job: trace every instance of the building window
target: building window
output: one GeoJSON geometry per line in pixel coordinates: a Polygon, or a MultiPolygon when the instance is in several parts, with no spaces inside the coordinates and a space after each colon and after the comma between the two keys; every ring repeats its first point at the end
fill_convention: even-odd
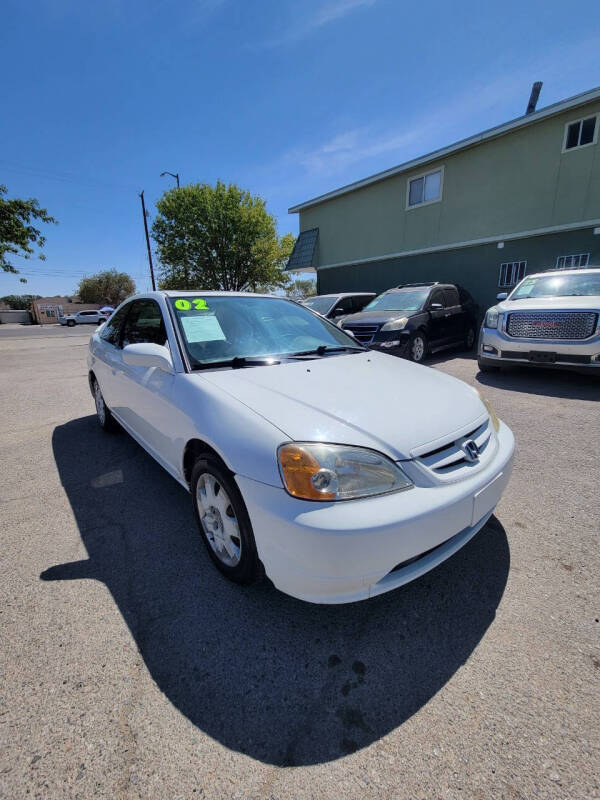
{"type": "Polygon", "coordinates": [[[407,196],[407,208],[411,208],[417,206],[439,201],[441,199],[443,179],[443,168],[417,177],[408,181],[407,196]]]}
{"type": "Polygon", "coordinates": [[[574,269],[588,266],[590,255],[589,253],[581,253],[583,254],[561,256],[556,259],[556,269],[574,269]]]}
{"type": "Polygon", "coordinates": [[[596,143],[597,139],[598,119],[598,114],[590,117],[571,122],[566,125],[563,146],[563,152],[588,145],[596,143]]]}
{"type": "Polygon", "coordinates": [[[518,262],[514,262],[502,263],[500,266],[498,286],[502,288],[510,287],[514,286],[522,280],[526,271],[526,261],[520,261],[518,262]]]}

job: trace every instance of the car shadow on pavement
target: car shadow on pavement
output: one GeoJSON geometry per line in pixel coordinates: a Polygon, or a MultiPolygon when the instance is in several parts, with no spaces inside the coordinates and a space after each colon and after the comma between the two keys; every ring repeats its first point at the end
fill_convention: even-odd
{"type": "Polygon", "coordinates": [[[536,367],[516,367],[504,367],[498,372],[478,372],[476,376],[478,382],[484,385],[506,390],[559,398],[600,401],[600,381],[597,375],[589,375],[568,371],[553,370],[536,367]]]}
{"type": "Polygon", "coordinates": [[[40,575],[46,581],[93,579],[105,582],[126,622],[152,678],[168,699],[193,724],[229,748],[268,763],[286,766],[314,764],[331,761],[368,745],[394,730],[429,701],[469,658],[493,620],[507,581],[510,559],[506,532],[494,516],[476,537],[448,561],[415,582],[371,601],[339,606],[320,606],[298,601],[277,591],[267,580],[249,588],[231,584],[215,570],[196,531],[189,495],[126,434],[110,436],[101,431],[93,415],[57,427],[52,435],[55,460],[89,559],[50,567],[40,575]]]}

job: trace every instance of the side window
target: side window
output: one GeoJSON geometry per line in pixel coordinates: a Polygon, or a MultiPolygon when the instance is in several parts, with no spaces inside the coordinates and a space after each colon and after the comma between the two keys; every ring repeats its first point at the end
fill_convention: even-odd
{"type": "Polygon", "coordinates": [[[430,306],[435,303],[439,303],[443,308],[445,305],[443,292],[441,290],[437,290],[432,293],[430,298],[429,305],[430,306]]]}
{"type": "Polygon", "coordinates": [[[131,303],[128,303],[112,316],[109,321],[106,322],[100,334],[100,338],[112,345],[119,348],[119,344],[121,329],[123,324],[131,306],[131,303]]]}
{"type": "Polygon", "coordinates": [[[134,301],[124,326],[122,340],[123,347],[130,344],[149,343],[159,344],[164,346],[167,342],[167,337],[163,319],[159,306],[153,299],[134,301]]]}
{"type": "Polygon", "coordinates": [[[333,314],[336,315],[349,314],[353,312],[352,299],[349,297],[345,297],[340,300],[336,304],[333,310],[333,314]]]}
{"type": "Polygon", "coordinates": [[[352,298],[352,309],[355,313],[361,311],[368,302],[372,299],[368,296],[356,296],[352,298]]]}
{"type": "Polygon", "coordinates": [[[452,307],[460,305],[459,297],[458,292],[455,288],[446,288],[442,291],[444,292],[445,303],[446,307],[452,307]]]}

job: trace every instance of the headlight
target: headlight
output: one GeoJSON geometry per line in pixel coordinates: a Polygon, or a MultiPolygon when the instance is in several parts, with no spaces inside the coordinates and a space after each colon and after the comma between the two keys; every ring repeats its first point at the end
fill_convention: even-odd
{"type": "Polygon", "coordinates": [[[484,326],[488,328],[498,328],[498,321],[499,313],[497,308],[493,307],[488,310],[486,314],[484,326]]]}
{"type": "Polygon", "coordinates": [[[346,500],[381,494],[411,488],[414,484],[395,463],[378,452],[358,447],[317,443],[291,443],[280,446],[278,453],[279,466],[285,488],[294,497],[309,500],[327,501],[346,500]]]}
{"type": "Polygon", "coordinates": [[[390,331],[401,330],[405,327],[408,322],[408,317],[403,317],[384,324],[381,329],[383,331],[390,331]]]}
{"type": "Polygon", "coordinates": [[[479,390],[475,389],[485,407],[488,412],[491,421],[494,428],[497,434],[499,428],[499,420],[492,405],[482,394],[479,390]]]}

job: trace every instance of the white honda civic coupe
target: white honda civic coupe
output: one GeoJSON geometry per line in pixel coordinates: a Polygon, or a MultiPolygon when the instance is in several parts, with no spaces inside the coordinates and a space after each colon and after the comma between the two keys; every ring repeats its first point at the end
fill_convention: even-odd
{"type": "Polygon", "coordinates": [[[295,302],[283,298],[241,293],[163,291],[130,297],[91,338],[88,357],[89,379],[101,427],[108,429],[121,426],[191,493],[199,530],[212,561],[225,576],[239,583],[250,583],[266,573],[278,589],[298,598],[319,603],[341,603],[369,598],[411,581],[450,557],[485,525],[509,480],[515,447],[512,433],[477,390],[439,371],[369,350],[327,320],[295,302]]]}

